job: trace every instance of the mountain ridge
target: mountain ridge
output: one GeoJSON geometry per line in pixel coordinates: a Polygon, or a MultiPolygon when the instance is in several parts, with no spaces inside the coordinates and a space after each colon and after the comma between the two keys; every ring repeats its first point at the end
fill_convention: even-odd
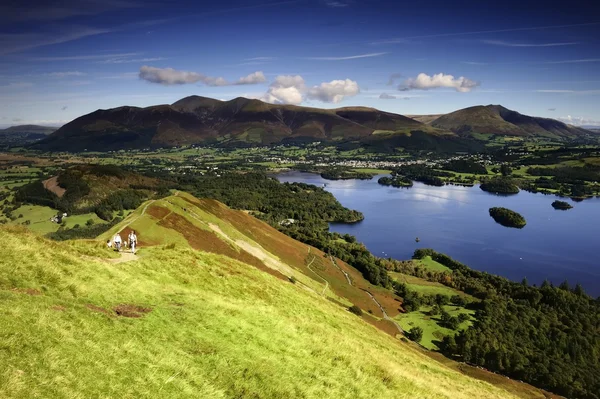
{"type": "Polygon", "coordinates": [[[143,108],[126,106],[109,109],[101,109],[75,119],[44,139],[31,145],[35,149],[50,151],[103,151],[203,144],[211,144],[223,146],[249,146],[321,141],[337,144],[349,142],[375,146],[387,143],[403,146],[408,141],[454,140],[474,137],[474,133],[485,133],[523,136],[536,135],[557,138],[570,138],[592,133],[586,130],[569,126],[556,120],[526,116],[498,105],[470,107],[437,117],[414,116],[418,120],[402,115],[366,107],[345,107],[328,109],[268,103],[255,99],[240,97],[225,101],[195,95],[183,98],[171,104],[162,104],[143,108]]]}

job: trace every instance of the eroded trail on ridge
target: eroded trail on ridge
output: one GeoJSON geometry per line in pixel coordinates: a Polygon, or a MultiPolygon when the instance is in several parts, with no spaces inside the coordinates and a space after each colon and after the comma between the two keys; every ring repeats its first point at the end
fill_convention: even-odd
{"type": "MultiPolygon", "coordinates": [[[[313,255],[313,257],[307,265],[307,268],[311,271],[323,281],[324,281],[325,285],[321,294],[323,297],[325,293],[329,286],[329,282],[319,274],[311,267],[314,262],[316,259],[316,255],[313,255]]],[[[311,251],[311,247],[308,247],[308,253],[310,256],[311,251]]]]}

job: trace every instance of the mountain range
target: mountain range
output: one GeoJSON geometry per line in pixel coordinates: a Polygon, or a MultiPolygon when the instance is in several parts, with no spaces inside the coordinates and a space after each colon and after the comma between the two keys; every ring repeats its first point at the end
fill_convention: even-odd
{"type": "Polygon", "coordinates": [[[34,125],[20,125],[16,126],[12,126],[5,129],[0,129],[0,147],[20,146],[36,142],[44,138],[58,129],[59,128],[54,127],[34,125]]]}
{"type": "Polygon", "coordinates": [[[477,134],[491,134],[525,136],[536,135],[559,139],[572,138],[593,133],[586,130],[568,125],[556,120],[526,116],[498,105],[478,106],[464,109],[443,115],[409,117],[366,107],[347,107],[332,109],[324,109],[278,104],[270,104],[258,100],[239,97],[229,101],[224,101],[198,96],[189,96],[169,105],[160,105],[143,108],[127,106],[104,110],[99,110],[80,117],[65,125],[44,139],[34,144],[33,148],[49,151],[82,151],[87,150],[102,151],[202,144],[217,144],[223,146],[246,146],[319,141],[341,144],[350,142],[365,145],[380,145],[390,143],[394,146],[420,145],[425,142],[435,147],[439,141],[447,141],[462,145],[465,139],[481,138],[477,134]]]}

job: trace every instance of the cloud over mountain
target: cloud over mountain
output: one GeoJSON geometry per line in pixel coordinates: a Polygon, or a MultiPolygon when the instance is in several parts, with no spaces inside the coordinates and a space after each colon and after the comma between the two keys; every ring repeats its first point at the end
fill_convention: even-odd
{"type": "Polygon", "coordinates": [[[441,88],[453,88],[459,92],[469,92],[476,87],[480,85],[480,83],[461,76],[462,77],[456,78],[452,75],[441,73],[430,76],[424,73],[419,73],[416,78],[410,78],[404,81],[404,83],[399,86],[399,90],[403,91],[414,90],[425,90],[441,88]]]}
{"type": "Polygon", "coordinates": [[[329,82],[322,82],[321,84],[308,88],[302,76],[298,75],[279,75],[271,84],[267,92],[259,98],[267,102],[279,104],[300,104],[306,99],[311,99],[331,103],[340,103],[344,98],[354,96],[360,92],[358,83],[349,79],[341,80],[333,80],[329,82]]]}
{"type": "Polygon", "coordinates": [[[141,66],[138,77],[149,82],[165,85],[178,85],[189,84],[199,82],[203,83],[208,86],[219,86],[242,85],[255,84],[265,82],[266,78],[261,70],[240,78],[234,82],[230,82],[222,77],[212,77],[200,73],[187,71],[176,70],[172,68],[159,68],[148,66],[141,66]]]}

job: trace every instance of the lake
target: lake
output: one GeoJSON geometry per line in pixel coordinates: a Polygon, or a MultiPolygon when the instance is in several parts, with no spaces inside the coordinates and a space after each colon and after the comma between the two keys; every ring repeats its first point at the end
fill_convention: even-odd
{"type": "Polygon", "coordinates": [[[396,188],[377,184],[378,176],[371,180],[326,180],[315,174],[292,171],[276,175],[280,182],[302,182],[323,187],[330,192],[345,206],[363,212],[365,220],[355,224],[330,224],[330,230],[343,234],[348,233],[357,237],[374,255],[399,259],[410,259],[416,248],[431,248],[448,255],[472,268],[500,275],[515,281],[527,278],[530,284],[539,284],[547,279],[557,285],[567,279],[572,287],[577,281],[593,296],[600,296],[600,198],[595,198],[576,203],[567,199],[575,208],[565,211],[554,210],[550,204],[559,197],[525,192],[510,196],[499,196],[482,191],[478,186],[472,187],[450,186],[434,187],[415,182],[412,188],[396,188]],[[506,207],[522,214],[527,219],[527,225],[522,229],[507,228],[496,223],[489,215],[488,209],[496,206],[506,207]]]}

